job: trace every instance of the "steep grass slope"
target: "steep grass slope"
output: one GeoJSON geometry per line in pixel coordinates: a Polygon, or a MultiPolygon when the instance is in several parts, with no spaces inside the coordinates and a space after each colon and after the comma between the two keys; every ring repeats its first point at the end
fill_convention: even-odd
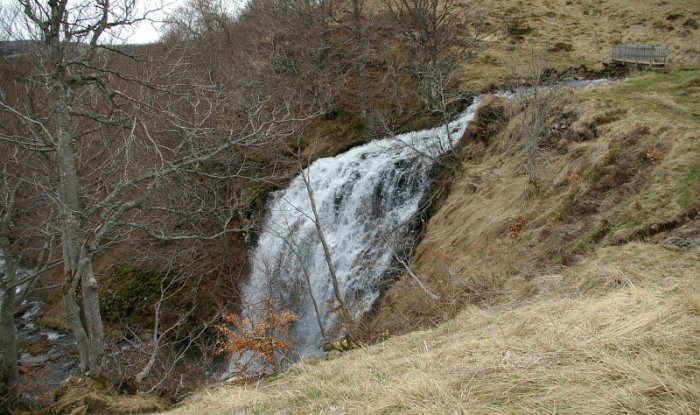
{"type": "Polygon", "coordinates": [[[647,74],[574,93],[554,93],[537,159],[540,186],[529,185],[523,166],[526,154],[522,127],[528,108],[493,99],[490,114],[503,114],[487,124],[484,142],[474,141],[459,150],[457,173],[445,181],[446,198],[432,219],[413,263],[416,272],[443,300],[429,301],[408,278],[393,285],[369,327],[376,338],[423,327],[433,328],[399,335],[327,360],[300,363],[288,371],[249,385],[222,385],[196,394],[169,414],[308,413],[456,413],[697,414],[700,409],[700,247],[686,248],[700,241],[700,220],[694,218],[700,205],[700,71],[683,71],[647,74]]]}
{"type": "Polygon", "coordinates": [[[540,291],[527,301],[509,301],[493,307],[469,307],[452,320],[434,329],[395,337],[377,345],[352,351],[336,359],[301,363],[285,373],[247,386],[224,385],[198,394],[170,414],[305,413],[365,414],[382,413],[441,413],[508,414],[577,413],[696,414],[700,406],[700,285],[696,274],[700,263],[700,248],[684,252],[669,251],[656,245],[633,243],[624,246],[605,248],[570,269],[533,278],[530,283],[540,291]]]}
{"type": "Polygon", "coordinates": [[[414,270],[431,289],[443,297],[443,302],[430,302],[408,277],[391,286],[370,326],[372,334],[399,333],[428,326],[451,317],[464,304],[493,305],[516,298],[525,299],[536,293],[529,280],[535,276],[565,268],[600,246],[616,245],[640,239],[662,241],[671,230],[689,221],[697,214],[700,205],[700,71],[682,71],[666,73],[650,73],[580,92],[556,92],[544,117],[545,131],[539,142],[536,164],[540,183],[536,190],[529,182],[525,170],[527,141],[523,133],[523,121],[529,110],[508,102],[496,103],[505,107],[506,119],[491,121],[498,131],[487,138],[487,144],[473,143],[464,148],[455,174],[445,181],[443,188],[448,195],[428,226],[426,237],[418,247],[413,262],[414,270]]]}

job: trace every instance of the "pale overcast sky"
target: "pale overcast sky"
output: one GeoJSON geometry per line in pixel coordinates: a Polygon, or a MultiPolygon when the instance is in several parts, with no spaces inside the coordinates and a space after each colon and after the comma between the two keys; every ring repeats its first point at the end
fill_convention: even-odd
{"type": "MultiPolygon", "coordinates": [[[[168,14],[173,13],[178,7],[186,2],[186,0],[158,0],[154,1],[144,0],[138,0],[139,11],[137,12],[140,14],[148,10],[160,10],[149,14],[149,18],[155,21],[150,22],[143,22],[118,34],[121,39],[118,43],[149,43],[157,41],[162,33],[162,22],[168,14]]],[[[0,0],[0,8],[4,9],[17,4],[15,0],[0,0]]],[[[221,0],[227,3],[225,0],[221,0]]]]}
{"type": "Polygon", "coordinates": [[[148,16],[155,21],[151,22],[142,22],[131,29],[131,33],[128,37],[127,43],[151,43],[157,41],[162,34],[163,30],[161,22],[170,14],[176,11],[179,6],[186,3],[186,0],[165,0],[157,1],[139,0],[138,2],[143,11],[150,10],[159,10],[148,16]]]}

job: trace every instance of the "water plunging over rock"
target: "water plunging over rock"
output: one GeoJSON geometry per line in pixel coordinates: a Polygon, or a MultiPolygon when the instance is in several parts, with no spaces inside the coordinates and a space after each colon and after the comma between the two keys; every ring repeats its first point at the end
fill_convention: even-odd
{"type": "MultiPolygon", "coordinates": [[[[409,133],[371,142],[334,157],[319,159],[309,166],[306,172],[312,187],[320,224],[330,249],[340,288],[354,318],[358,318],[371,309],[395,273],[395,256],[408,251],[415,241],[420,210],[430,195],[436,160],[455,145],[472,119],[478,106],[478,100],[455,120],[434,129],[409,133]]],[[[243,314],[253,320],[263,312],[259,307],[269,295],[278,310],[291,310],[301,317],[292,327],[295,350],[301,358],[320,354],[322,344],[338,335],[339,316],[333,309],[335,301],[330,274],[312,212],[308,193],[302,177],[298,175],[286,190],[273,193],[268,204],[268,218],[252,257],[253,270],[250,279],[243,289],[243,314]]]]}

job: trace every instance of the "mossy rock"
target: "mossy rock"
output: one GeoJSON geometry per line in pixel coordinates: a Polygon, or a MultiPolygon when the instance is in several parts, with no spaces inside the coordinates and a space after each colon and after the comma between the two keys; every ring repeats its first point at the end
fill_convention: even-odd
{"type": "Polygon", "coordinates": [[[136,321],[149,322],[152,317],[154,305],[160,295],[160,283],[164,276],[156,272],[136,269],[120,268],[108,275],[101,287],[101,310],[104,319],[110,322],[116,322],[126,318],[136,321]]]}
{"type": "MultiPolygon", "coordinates": [[[[161,282],[167,284],[171,275],[155,271],[125,268],[118,268],[107,275],[100,289],[102,315],[104,320],[115,325],[126,323],[134,327],[150,330],[154,323],[155,304],[160,298],[161,282]]],[[[161,308],[161,314],[162,324],[172,324],[194,307],[198,308],[197,312],[189,316],[187,320],[179,323],[182,330],[173,334],[176,340],[180,335],[187,336],[188,331],[201,325],[200,317],[213,315],[216,311],[216,304],[203,294],[207,283],[216,280],[216,274],[204,274],[201,279],[197,278],[191,278],[183,282],[176,282],[174,285],[185,284],[174,296],[170,296],[161,308]]],[[[170,295],[176,289],[171,286],[170,295]]],[[[176,279],[176,270],[172,275],[176,279]]]]}

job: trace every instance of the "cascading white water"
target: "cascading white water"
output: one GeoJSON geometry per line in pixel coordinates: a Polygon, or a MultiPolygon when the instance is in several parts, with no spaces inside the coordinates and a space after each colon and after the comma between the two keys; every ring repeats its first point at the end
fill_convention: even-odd
{"type": "MultiPolygon", "coordinates": [[[[434,129],[409,133],[371,142],[334,157],[317,160],[305,170],[312,187],[322,230],[327,240],[344,298],[356,319],[370,310],[398,270],[392,269],[396,255],[407,254],[414,243],[420,220],[419,213],[431,190],[431,175],[438,159],[458,142],[475,114],[481,100],[477,98],[474,103],[454,121],[434,129]]],[[[268,216],[257,246],[252,255],[252,274],[243,288],[243,315],[256,323],[265,312],[260,306],[267,297],[273,300],[276,311],[287,310],[295,312],[300,318],[291,329],[297,358],[320,355],[323,343],[338,337],[339,317],[334,309],[335,299],[330,275],[316,226],[304,180],[301,175],[293,180],[287,189],[273,194],[268,204],[268,216]]],[[[601,79],[568,82],[540,87],[548,90],[566,88],[581,89],[589,85],[604,83],[610,80],[601,79]]],[[[508,99],[524,97],[540,91],[539,87],[518,89],[497,94],[508,99]]],[[[250,353],[233,356],[233,361],[250,360],[250,353]]],[[[268,371],[266,367],[258,367],[257,371],[268,371]]],[[[235,371],[231,370],[224,377],[230,376],[235,371]]]]}
{"type": "MultiPolygon", "coordinates": [[[[318,159],[305,170],[312,188],[322,230],[328,243],[344,298],[356,318],[369,311],[394,273],[395,255],[399,255],[415,242],[420,207],[430,195],[432,173],[437,159],[457,143],[478,108],[478,99],[456,120],[434,129],[409,133],[371,142],[334,157],[318,159]]],[[[271,297],[277,310],[291,310],[300,316],[292,328],[295,350],[300,357],[318,355],[324,342],[329,340],[338,324],[339,316],[332,309],[335,301],[330,274],[311,209],[309,193],[301,175],[293,180],[287,189],[273,194],[269,200],[267,220],[252,256],[252,275],[243,290],[243,311],[245,316],[252,319],[261,314],[260,305],[266,297],[271,297]],[[317,317],[314,301],[319,312],[317,317]]]]}

